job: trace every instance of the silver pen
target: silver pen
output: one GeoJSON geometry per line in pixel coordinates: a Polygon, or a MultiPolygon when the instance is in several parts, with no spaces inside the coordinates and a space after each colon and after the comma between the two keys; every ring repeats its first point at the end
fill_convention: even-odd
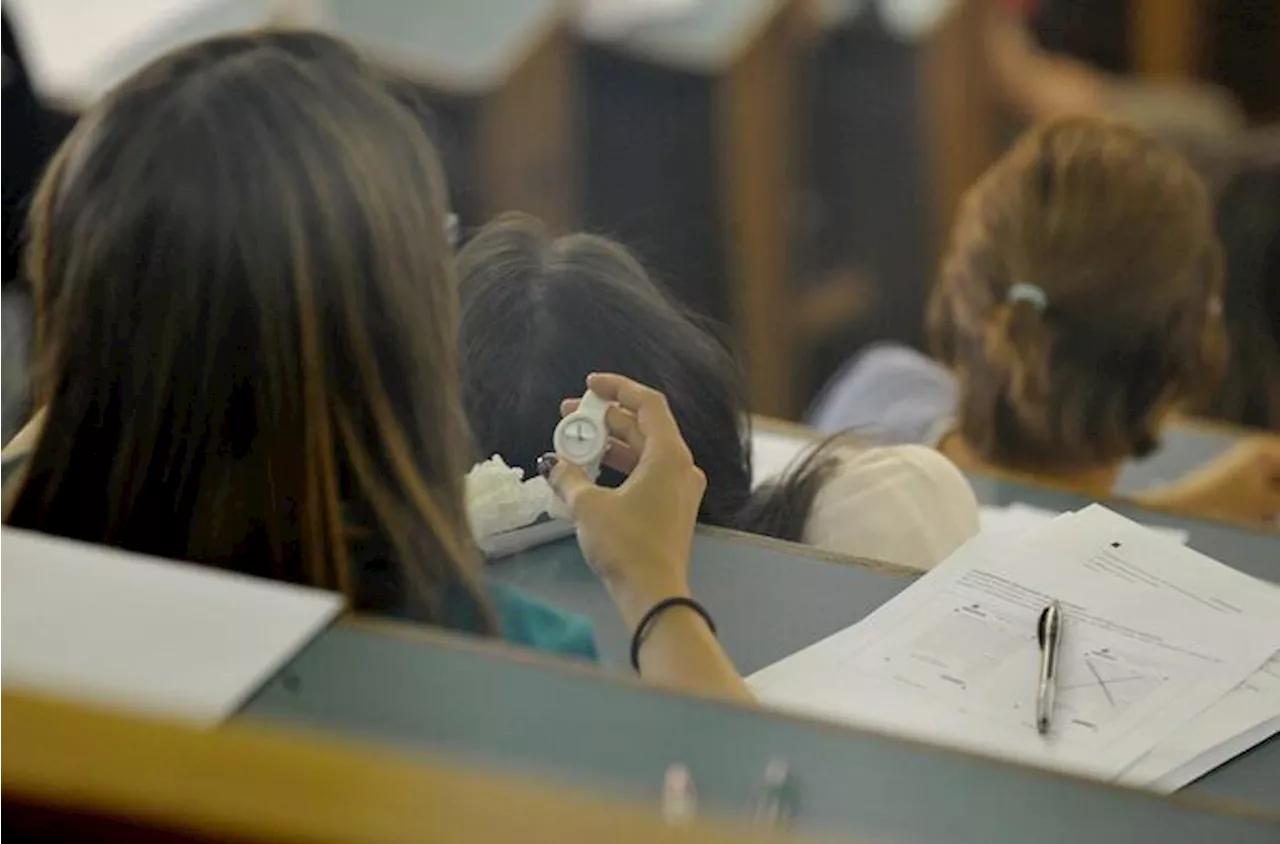
{"type": "Polygon", "coordinates": [[[1041,612],[1037,626],[1037,636],[1040,653],[1040,670],[1037,697],[1036,726],[1038,734],[1045,735],[1050,729],[1054,706],[1058,679],[1058,667],[1062,636],[1063,614],[1059,602],[1054,600],[1041,612]]]}

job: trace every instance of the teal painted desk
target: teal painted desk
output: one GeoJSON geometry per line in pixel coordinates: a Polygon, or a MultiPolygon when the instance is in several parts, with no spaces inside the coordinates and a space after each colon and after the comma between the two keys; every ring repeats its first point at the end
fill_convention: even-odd
{"type": "MultiPolygon", "coordinates": [[[[715,617],[723,641],[740,672],[748,675],[814,642],[856,623],[907,585],[913,573],[867,561],[862,565],[849,564],[849,560],[799,546],[726,531],[701,528],[696,538],[690,569],[690,587],[715,617]]],[[[622,626],[610,598],[584,562],[573,537],[497,561],[490,566],[491,576],[553,603],[592,618],[604,661],[621,668],[628,665],[629,631],[622,626]]]]}
{"type": "MultiPolygon", "coordinates": [[[[724,531],[703,529],[697,538],[690,570],[691,588],[717,620],[722,644],[741,672],[747,675],[858,621],[910,584],[913,574],[878,564],[835,557],[806,548],[724,531]]],[[[626,667],[628,638],[608,596],[583,561],[573,539],[533,549],[492,566],[493,576],[548,601],[592,618],[604,661],[611,666],[626,667]]],[[[1247,799],[1280,810],[1280,741],[1273,739],[1188,787],[1189,791],[1247,799]]]]}
{"type": "Polygon", "coordinates": [[[1125,495],[1172,481],[1219,456],[1249,432],[1243,429],[1207,422],[1190,421],[1168,425],[1162,434],[1159,448],[1147,458],[1127,460],[1116,483],[1116,492],[1125,495]]]}
{"type": "MultiPolygon", "coordinates": [[[[675,761],[687,764],[694,778],[700,808],[709,813],[740,815],[750,812],[767,762],[778,757],[788,762],[799,786],[797,828],[856,835],[867,841],[975,844],[1004,841],[1068,844],[1114,842],[1275,842],[1280,816],[1255,807],[1236,807],[1244,814],[1208,813],[1194,803],[1063,778],[866,733],[753,709],[671,694],[608,677],[594,670],[420,632],[345,623],[322,633],[251,701],[241,716],[350,733],[402,749],[428,749],[466,763],[500,768],[646,802],[657,802],[665,768],[675,761]]],[[[1274,758],[1250,771],[1250,783],[1272,773],[1270,783],[1280,780],[1274,758]]]]}

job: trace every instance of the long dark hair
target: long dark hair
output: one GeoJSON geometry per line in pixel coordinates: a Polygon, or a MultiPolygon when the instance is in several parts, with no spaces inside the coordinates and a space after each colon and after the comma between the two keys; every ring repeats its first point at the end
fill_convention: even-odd
{"type": "Polygon", "coordinates": [[[445,183],[433,150],[416,119],[391,96],[381,76],[339,41],[309,32],[222,37],[180,50],[139,72],[85,116],[52,163],[34,202],[28,258],[37,304],[36,396],[45,424],[6,519],[10,525],[342,591],[360,608],[410,611],[421,620],[439,620],[441,594],[460,588],[476,602],[484,627],[493,624],[469,541],[460,483],[468,465],[466,428],[457,386],[457,295],[445,230],[445,183]],[[378,586],[353,562],[358,544],[375,541],[393,552],[378,563],[378,586]]]}
{"type": "MultiPolygon", "coordinates": [[[[755,498],[751,490],[750,423],[740,370],[710,324],[678,307],[625,248],[603,237],[580,233],[553,240],[536,219],[513,213],[483,228],[458,255],[462,308],[460,350],[463,400],[479,450],[532,472],[538,457],[549,449],[561,399],[581,393],[587,373],[614,370],[663,391],[697,464],[709,478],[699,519],[706,523],[799,540],[814,495],[821,486],[826,462],[815,460],[811,469],[755,498]]],[[[606,470],[603,483],[617,483],[619,478],[606,470]]]]}

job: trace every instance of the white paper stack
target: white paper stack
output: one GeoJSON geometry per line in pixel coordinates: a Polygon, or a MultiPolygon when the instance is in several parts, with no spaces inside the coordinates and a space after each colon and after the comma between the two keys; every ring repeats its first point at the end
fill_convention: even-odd
{"type": "Polygon", "coordinates": [[[863,621],[752,676],[749,683],[768,704],[1030,764],[1165,791],[1173,791],[1280,730],[1280,589],[1242,574],[1097,505],[1010,535],[979,536],[863,621]],[[1039,736],[1034,724],[1039,654],[1034,627],[1041,610],[1053,599],[1063,606],[1065,621],[1057,697],[1050,734],[1039,736]]]}
{"type": "MultiPolygon", "coordinates": [[[[1010,537],[1040,527],[1064,514],[1059,512],[1032,506],[1019,502],[1015,502],[1002,506],[984,505],[979,507],[979,517],[980,529],[983,534],[1010,537]]],[[[1189,541],[1189,532],[1179,528],[1146,524],[1146,528],[1184,545],[1189,541]]]]}
{"type": "Polygon", "coordinates": [[[3,685],[154,714],[172,716],[210,726],[229,716],[265,681],[342,610],[343,600],[337,594],[119,551],[5,527],[2,532],[3,610],[3,685]]]}

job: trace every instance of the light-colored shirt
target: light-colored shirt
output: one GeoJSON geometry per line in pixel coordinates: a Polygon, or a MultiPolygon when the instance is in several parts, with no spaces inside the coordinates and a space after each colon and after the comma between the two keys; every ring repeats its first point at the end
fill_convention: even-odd
{"type": "Polygon", "coordinates": [[[978,502],[964,475],[945,456],[927,446],[903,445],[860,449],[851,447],[838,452],[841,463],[816,495],[802,536],[805,543],[825,550],[897,564],[923,571],[932,568],[979,531],[978,502]]]}
{"type": "Polygon", "coordinates": [[[881,343],[869,347],[853,358],[828,383],[808,414],[807,423],[820,430],[830,432],[847,431],[879,444],[916,443],[936,447],[940,439],[951,427],[959,396],[957,383],[945,368],[914,349],[897,344],[881,343]]]}

